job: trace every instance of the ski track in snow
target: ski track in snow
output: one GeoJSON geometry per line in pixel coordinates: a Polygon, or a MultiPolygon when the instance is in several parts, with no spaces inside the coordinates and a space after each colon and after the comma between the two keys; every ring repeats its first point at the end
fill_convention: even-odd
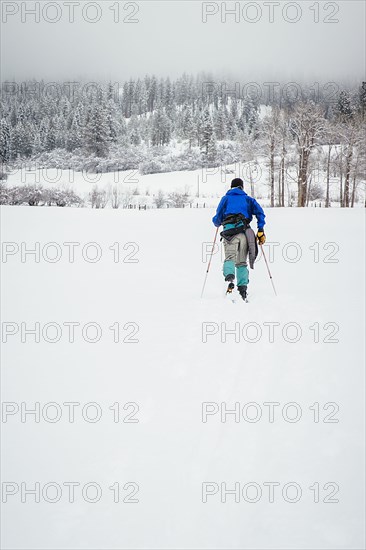
{"type": "Polygon", "coordinates": [[[76,321],[83,324],[94,320],[104,329],[101,341],[90,345],[79,338],[71,345],[64,335],[58,343],[21,343],[17,334],[3,347],[2,400],[32,403],[97,402],[103,405],[103,418],[96,424],[81,421],[50,423],[20,422],[16,416],[3,425],[3,480],[36,482],[97,481],[104,489],[103,498],[95,505],[83,501],[33,504],[13,497],[3,508],[3,545],[8,548],[99,548],[336,549],[363,548],[363,446],[364,358],[362,344],[364,333],[364,248],[359,238],[365,234],[363,209],[267,209],[267,241],[277,243],[270,267],[279,297],[275,297],[262,258],[250,272],[249,303],[229,303],[224,297],[226,285],[222,276],[220,251],[214,255],[203,300],[200,295],[207,264],[202,261],[202,245],[213,241],[212,209],[136,211],[15,207],[1,207],[3,242],[54,243],[62,245],[63,255],[57,264],[29,259],[23,264],[17,254],[3,264],[3,321],[34,323],[76,321]],[[201,485],[204,481],[233,483],[298,482],[304,497],[294,505],[279,497],[272,505],[264,495],[259,502],[221,503],[219,494],[201,503],[201,485]],[[231,414],[223,424],[218,414],[201,422],[202,402],[225,402],[231,410],[235,403],[256,402],[262,406],[263,416],[257,423],[235,422],[231,414]],[[116,481],[139,483],[139,504],[114,504],[108,487],[116,481]],[[65,242],[92,243],[100,244],[104,255],[98,263],[85,262],[76,248],[74,263],[68,263],[65,242]],[[114,402],[139,404],[139,424],[112,423],[109,408],[114,402]],[[336,482],[340,487],[338,504],[313,503],[309,488],[314,483],[336,482]],[[113,343],[109,327],[115,322],[139,324],[138,343],[113,343]],[[310,407],[314,402],[339,404],[338,423],[313,422],[310,407]],[[139,246],[138,263],[114,263],[111,244],[135,242],[139,246]],[[313,323],[319,323],[321,341],[332,332],[323,328],[326,323],[339,324],[338,343],[314,342],[313,323]],[[303,415],[298,423],[285,422],[281,416],[282,404],[299,402],[303,415]],[[286,342],[280,333],[286,323],[298,323],[303,334],[297,343],[286,342]],[[285,261],[282,254],[291,241],[301,247],[301,258],[296,262],[285,261]],[[266,420],[264,402],[281,402],[274,424],[266,420]],[[262,330],[258,342],[246,342],[242,336],[243,325],[262,330]],[[221,322],[230,330],[240,323],[240,342],[231,333],[223,344],[221,322]],[[338,245],[333,264],[322,261],[334,248],[323,249],[327,242],[338,245]],[[202,342],[203,323],[219,330],[202,342]],[[278,322],[273,343],[269,341],[267,322],[278,322]],[[319,243],[320,262],[314,262],[313,243],[319,243]]]}

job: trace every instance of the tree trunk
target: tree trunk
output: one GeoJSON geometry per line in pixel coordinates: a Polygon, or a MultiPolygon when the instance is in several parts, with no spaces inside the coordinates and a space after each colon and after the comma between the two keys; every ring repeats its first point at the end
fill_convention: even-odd
{"type": "Polygon", "coordinates": [[[312,181],[312,177],[311,175],[309,182],[307,194],[306,203],[306,207],[310,206],[309,205],[310,197],[310,193],[312,181]]]}
{"type": "Polygon", "coordinates": [[[341,155],[340,170],[340,207],[342,207],[344,206],[343,199],[343,151],[341,151],[341,155]]]}
{"type": "Polygon", "coordinates": [[[325,206],[327,209],[330,205],[329,195],[330,189],[330,167],[331,151],[332,147],[329,143],[328,147],[328,151],[327,168],[326,190],[326,195],[325,206]]]}
{"type": "Polygon", "coordinates": [[[298,207],[305,207],[307,198],[307,181],[308,163],[310,152],[302,148],[300,156],[299,170],[298,179],[298,207]]]}
{"type": "Polygon", "coordinates": [[[281,186],[281,206],[284,207],[285,205],[285,142],[283,141],[282,157],[281,162],[281,181],[282,179],[281,186]]]}
{"type": "Polygon", "coordinates": [[[254,198],[255,191],[254,188],[254,184],[252,176],[252,170],[250,162],[249,165],[250,181],[251,192],[251,196],[254,198]]]}
{"type": "Polygon", "coordinates": [[[349,201],[350,181],[351,165],[353,154],[353,148],[350,144],[349,149],[346,158],[346,173],[345,177],[344,196],[344,205],[345,207],[349,207],[349,201]]]}
{"type": "Polygon", "coordinates": [[[299,159],[298,179],[298,207],[302,207],[302,181],[303,161],[303,152],[301,149],[299,159]]]}
{"type": "Polygon", "coordinates": [[[304,207],[306,206],[307,196],[308,192],[307,185],[308,167],[308,164],[310,153],[311,152],[306,150],[304,153],[303,171],[302,178],[302,184],[303,188],[302,197],[302,202],[301,206],[304,207]]]}
{"type": "Polygon", "coordinates": [[[351,204],[352,209],[354,206],[356,192],[357,184],[357,175],[358,167],[359,157],[357,156],[356,164],[354,170],[353,185],[352,187],[351,204]]]}
{"type": "Polygon", "coordinates": [[[352,191],[351,202],[351,208],[354,208],[355,197],[356,189],[356,174],[354,174],[353,183],[352,191]]]}
{"type": "Polygon", "coordinates": [[[293,206],[292,201],[291,191],[289,185],[288,180],[287,183],[287,203],[288,207],[292,207],[293,206]]]}
{"type": "Polygon", "coordinates": [[[271,186],[270,188],[271,190],[270,195],[271,207],[275,207],[275,188],[274,157],[274,153],[275,147],[274,136],[271,137],[270,154],[270,182],[271,186]]]}

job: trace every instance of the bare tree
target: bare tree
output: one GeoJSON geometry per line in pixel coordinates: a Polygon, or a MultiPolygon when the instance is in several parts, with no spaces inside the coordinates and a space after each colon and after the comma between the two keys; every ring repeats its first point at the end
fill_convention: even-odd
{"type": "Polygon", "coordinates": [[[169,205],[170,206],[174,208],[183,208],[187,205],[192,203],[193,202],[193,198],[189,196],[189,190],[186,188],[183,192],[179,191],[175,191],[171,193],[168,194],[168,199],[167,201],[169,205]]]}
{"type": "Polygon", "coordinates": [[[271,207],[275,207],[275,158],[278,145],[279,135],[280,113],[279,108],[274,107],[270,115],[268,115],[263,119],[262,132],[264,138],[265,144],[266,156],[268,157],[269,167],[270,193],[270,201],[271,207]]]}
{"type": "Polygon", "coordinates": [[[312,102],[298,104],[290,115],[290,125],[291,131],[295,138],[299,157],[298,162],[299,166],[298,173],[298,206],[302,207],[306,206],[308,187],[308,180],[309,162],[310,156],[315,146],[319,144],[324,131],[325,121],[321,108],[312,102]]]}
{"type": "Polygon", "coordinates": [[[256,145],[251,136],[245,135],[241,141],[243,149],[243,155],[245,159],[245,174],[249,180],[251,192],[250,193],[252,197],[255,197],[255,190],[254,183],[255,183],[253,175],[254,172],[257,172],[258,166],[257,155],[258,157],[258,151],[256,145]]]}
{"type": "Polygon", "coordinates": [[[100,209],[101,208],[105,208],[108,202],[109,198],[107,191],[104,189],[99,189],[97,185],[95,185],[89,195],[91,203],[92,208],[100,209]]]}
{"type": "Polygon", "coordinates": [[[344,121],[338,125],[338,133],[340,138],[345,161],[344,166],[344,180],[343,199],[341,202],[341,206],[346,207],[352,206],[352,198],[353,196],[353,205],[357,178],[358,167],[364,146],[364,130],[360,120],[355,117],[345,121],[344,121]],[[351,192],[351,182],[353,176],[353,183],[352,196],[350,194],[351,192]]]}
{"type": "Polygon", "coordinates": [[[162,208],[163,208],[166,203],[166,200],[165,195],[162,190],[159,190],[157,194],[154,198],[154,203],[157,209],[162,208]]]}
{"type": "Polygon", "coordinates": [[[356,192],[358,186],[362,181],[365,187],[366,179],[366,144],[364,138],[364,133],[361,127],[356,144],[354,157],[355,159],[353,173],[353,181],[352,186],[351,203],[350,205],[353,209],[356,198],[356,192]]]}
{"type": "Polygon", "coordinates": [[[121,197],[120,192],[117,186],[113,186],[113,187],[110,192],[110,196],[111,204],[113,209],[117,209],[120,207],[121,201],[121,197]]]}
{"type": "Polygon", "coordinates": [[[344,153],[342,144],[336,146],[336,154],[332,162],[333,167],[334,171],[334,177],[339,177],[339,198],[340,206],[343,207],[343,175],[344,161],[343,156],[344,158],[344,153]]]}
{"type": "Polygon", "coordinates": [[[285,206],[285,180],[286,164],[287,146],[289,134],[289,126],[288,115],[287,111],[281,111],[281,115],[279,119],[278,130],[280,136],[281,146],[280,150],[281,152],[279,172],[278,189],[278,206],[283,207],[285,206]]]}
{"type": "Polygon", "coordinates": [[[325,206],[327,209],[330,205],[330,175],[331,169],[332,151],[334,147],[334,142],[336,138],[333,126],[327,121],[325,128],[325,138],[327,145],[326,168],[326,187],[325,206]]]}

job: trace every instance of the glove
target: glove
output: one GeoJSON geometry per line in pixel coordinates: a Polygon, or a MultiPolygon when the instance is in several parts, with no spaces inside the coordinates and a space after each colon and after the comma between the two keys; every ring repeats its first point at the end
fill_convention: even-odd
{"type": "Polygon", "coordinates": [[[263,245],[266,241],[266,237],[264,232],[262,228],[261,230],[258,230],[257,234],[257,238],[260,245],[263,245]]]}

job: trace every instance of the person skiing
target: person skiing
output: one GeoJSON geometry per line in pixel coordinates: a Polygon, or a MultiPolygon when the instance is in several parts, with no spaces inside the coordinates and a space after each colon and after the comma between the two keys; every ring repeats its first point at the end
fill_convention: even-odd
{"type": "Polygon", "coordinates": [[[228,283],[227,294],[231,294],[234,289],[235,271],[236,267],[237,288],[243,300],[247,300],[247,288],[249,281],[249,273],[247,265],[248,254],[250,266],[253,270],[258,251],[257,239],[260,245],[264,244],[266,240],[264,231],[265,215],[263,210],[256,200],[245,193],[243,189],[244,185],[242,178],[234,178],[231,183],[231,188],[222,198],[217,208],[216,214],[212,220],[216,228],[223,225],[223,230],[220,234],[224,243],[225,259],[223,266],[223,275],[228,283]],[[256,237],[249,225],[253,218],[256,215],[258,229],[256,237]]]}

